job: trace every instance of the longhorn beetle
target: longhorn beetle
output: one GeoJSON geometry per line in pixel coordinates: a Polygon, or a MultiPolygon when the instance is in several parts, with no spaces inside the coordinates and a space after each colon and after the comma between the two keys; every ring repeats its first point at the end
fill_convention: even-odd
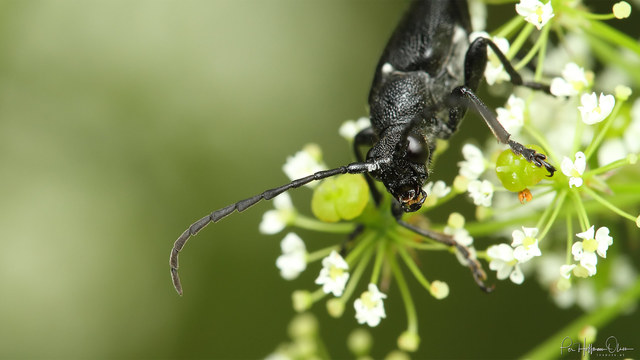
{"type": "Polygon", "coordinates": [[[482,290],[491,291],[483,282],[486,276],[479,263],[470,257],[468,249],[454,241],[451,236],[414,226],[402,220],[403,212],[414,212],[420,209],[427,195],[422,188],[429,176],[429,167],[437,138],[447,139],[454,134],[468,107],[474,109],[484,120],[498,141],[508,145],[512,151],[540,167],[544,166],[552,177],[556,169],[546,161],[546,156],[510,139],[510,135],[498,121],[495,114],[474,94],[482,80],[487,61],[487,47],[491,48],[501,61],[513,84],[549,92],[549,86],[534,82],[525,82],[494,43],[483,37],[469,43],[468,36],[471,31],[470,18],[467,3],[463,0],[421,0],[413,3],[392,35],[378,63],[368,99],[370,110],[371,126],[356,135],[353,146],[357,161],[344,166],[315,173],[216,210],[191,225],[176,240],[170,254],[170,271],[175,289],[182,295],[182,289],[178,273],[178,255],[188,240],[211,222],[216,222],[235,211],[241,212],[262,200],[269,200],[284,192],[311,182],[342,174],[370,174],[366,177],[372,197],[378,206],[382,199],[372,179],[381,181],[393,198],[391,210],[398,224],[418,234],[454,247],[466,258],[475,280],[482,290]],[[362,146],[370,147],[365,158],[360,151],[362,146]]]}

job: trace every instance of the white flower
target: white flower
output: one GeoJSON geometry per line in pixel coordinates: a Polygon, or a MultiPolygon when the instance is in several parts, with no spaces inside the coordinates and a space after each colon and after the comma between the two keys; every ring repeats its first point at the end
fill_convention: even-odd
{"type": "Polygon", "coordinates": [[[561,276],[565,278],[565,279],[569,279],[571,271],[575,269],[573,268],[577,268],[575,264],[566,264],[561,266],[560,267],[560,272],[561,276]]]}
{"type": "Polygon", "coordinates": [[[584,241],[574,243],[572,247],[572,253],[574,256],[574,260],[580,261],[581,265],[590,264],[595,266],[597,263],[597,258],[596,253],[603,258],[606,258],[606,252],[608,248],[613,242],[613,238],[609,234],[609,229],[606,227],[601,227],[596,231],[594,237],[594,226],[592,226],[586,231],[575,235],[584,241]]]}
{"type": "Polygon", "coordinates": [[[427,183],[423,188],[426,192],[427,192],[428,196],[435,196],[436,198],[440,198],[445,196],[450,193],[451,189],[452,188],[448,187],[444,181],[439,180],[434,183],[432,182],[427,183]]]}
{"type": "Polygon", "coordinates": [[[282,193],[273,199],[275,210],[269,210],[264,213],[261,223],[259,225],[259,231],[263,234],[275,234],[283,230],[289,223],[295,215],[295,210],[292,203],[291,198],[287,193],[282,193]]]}
{"type": "Polygon", "coordinates": [[[599,98],[597,97],[595,92],[588,94],[584,93],[581,97],[581,102],[582,106],[577,107],[580,111],[582,120],[585,124],[590,125],[600,122],[606,118],[612,111],[615,104],[615,99],[613,95],[605,95],[601,92],[599,98]]]}
{"type": "Polygon", "coordinates": [[[551,4],[551,0],[544,4],[540,1],[536,0],[521,0],[519,4],[516,4],[515,8],[517,13],[525,18],[525,22],[526,21],[536,26],[539,31],[554,15],[553,10],[551,4]]]}
{"type": "Polygon", "coordinates": [[[282,277],[287,280],[292,280],[298,277],[300,273],[306,269],[306,248],[304,243],[298,235],[294,233],[288,233],[281,242],[282,255],[279,256],[276,261],[276,265],[279,269],[282,277]]]}
{"type": "Polygon", "coordinates": [[[427,198],[422,206],[432,206],[436,204],[438,199],[443,197],[449,194],[451,190],[451,187],[448,187],[443,181],[439,180],[435,182],[430,182],[425,185],[423,189],[427,194],[427,198]]]}
{"type": "Polygon", "coordinates": [[[334,296],[341,296],[349,278],[348,265],[346,261],[336,251],[332,251],[330,255],[324,258],[322,261],[323,268],[322,268],[318,277],[315,281],[316,284],[323,286],[323,291],[326,293],[333,293],[334,296]]]}
{"type": "Polygon", "coordinates": [[[506,108],[499,107],[496,111],[498,120],[509,133],[514,134],[518,133],[524,124],[524,112],[525,104],[524,100],[512,94],[509,98],[505,107],[506,108]]]}
{"type": "MultiPolygon", "coordinates": [[[[287,157],[287,161],[283,166],[283,171],[292,181],[312,174],[319,171],[326,170],[327,168],[325,164],[321,162],[321,150],[316,144],[309,144],[304,147],[302,151],[297,152],[294,156],[287,157]]],[[[311,182],[305,185],[313,188],[313,187],[317,185],[317,182],[311,182]]]]}
{"type": "Polygon", "coordinates": [[[507,244],[502,244],[490,246],[487,250],[487,254],[491,259],[489,266],[490,269],[497,271],[496,275],[498,279],[502,280],[508,277],[516,284],[522,284],[524,280],[524,275],[521,270],[518,261],[514,256],[514,249],[507,244]]]}
{"type": "MultiPolygon", "coordinates": [[[[487,65],[484,73],[485,79],[488,85],[510,80],[509,74],[505,71],[502,63],[491,47],[487,47],[487,65]]],[[[470,41],[473,42],[476,38],[481,37],[489,39],[494,43],[503,54],[505,54],[509,51],[510,45],[507,39],[502,37],[491,37],[487,32],[472,32],[469,37],[470,41]]]]}
{"type": "Polygon", "coordinates": [[[469,246],[473,244],[473,237],[471,237],[466,229],[462,228],[453,228],[448,226],[444,228],[443,232],[448,235],[451,235],[457,243],[465,246],[469,246]]]}
{"type": "Polygon", "coordinates": [[[354,302],[354,306],[356,313],[356,318],[359,324],[367,323],[371,327],[375,327],[380,323],[381,319],[386,317],[383,301],[386,297],[386,295],[380,292],[375,284],[368,284],[368,291],[366,291],[354,302]]]}
{"type": "Polygon", "coordinates": [[[588,82],[583,68],[572,62],[565,64],[562,74],[562,77],[555,77],[552,81],[550,87],[551,93],[556,96],[573,96],[578,94],[588,86],[588,82]]]}
{"type": "Polygon", "coordinates": [[[362,117],[357,120],[349,120],[344,122],[339,129],[339,134],[344,138],[348,140],[353,140],[358,133],[362,130],[371,126],[370,119],[366,117],[362,117]]]}
{"type": "Polygon", "coordinates": [[[538,233],[538,228],[530,228],[522,227],[523,231],[518,230],[514,230],[512,234],[513,240],[511,246],[514,247],[513,255],[515,259],[522,263],[526,262],[536,256],[541,256],[541,252],[538,246],[538,240],[536,237],[538,233]]]}
{"type": "Polygon", "coordinates": [[[494,189],[493,185],[489,181],[485,180],[474,180],[469,183],[468,188],[469,196],[472,197],[475,205],[480,206],[490,207],[491,205],[494,189]]]}
{"type": "Polygon", "coordinates": [[[465,160],[457,163],[460,168],[459,174],[471,180],[475,180],[484,172],[486,167],[484,157],[482,151],[477,147],[473,145],[469,144],[465,144],[462,149],[462,153],[465,160]]]}
{"type": "Polygon", "coordinates": [[[570,187],[574,186],[579,187],[583,184],[582,176],[585,170],[586,166],[586,158],[584,152],[577,152],[575,155],[576,160],[573,163],[568,157],[564,157],[561,163],[561,169],[563,174],[570,177],[569,182],[570,187]]]}
{"type": "Polygon", "coordinates": [[[450,214],[447,224],[443,231],[446,235],[451,235],[457,243],[467,247],[473,245],[473,237],[470,236],[468,230],[464,229],[465,219],[461,214],[455,212],[450,214]]]}

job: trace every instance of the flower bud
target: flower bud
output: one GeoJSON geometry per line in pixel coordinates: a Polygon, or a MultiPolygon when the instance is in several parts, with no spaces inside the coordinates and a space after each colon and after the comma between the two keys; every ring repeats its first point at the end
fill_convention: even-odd
{"type": "Polygon", "coordinates": [[[292,293],[292,297],[293,307],[296,312],[303,312],[307,310],[311,307],[312,303],[312,298],[310,292],[305,290],[297,290],[292,293]]]}
{"type": "Polygon", "coordinates": [[[410,331],[404,331],[398,339],[398,347],[402,350],[411,352],[415,352],[419,347],[420,339],[417,333],[410,331]]]}
{"type": "Polygon", "coordinates": [[[371,348],[373,343],[373,339],[369,331],[365,329],[361,328],[357,328],[350,333],[347,339],[347,345],[349,349],[352,353],[358,357],[364,356],[368,354],[371,348]]]}

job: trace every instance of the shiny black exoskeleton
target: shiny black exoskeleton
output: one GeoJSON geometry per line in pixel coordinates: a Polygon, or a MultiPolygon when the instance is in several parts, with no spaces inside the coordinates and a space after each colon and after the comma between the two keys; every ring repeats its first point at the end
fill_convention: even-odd
{"type": "Polygon", "coordinates": [[[374,178],[381,181],[406,213],[419,210],[427,194],[421,189],[430,174],[428,168],[437,138],[447,139],[455,132],[469,104],[478,110],[499,141],[510,145],[514,152],[521,154],[539,166],[545,166],[552,175],[555,169],[545,161],[545,156],[510,140],[509,135],[496,118],[474,94],[482,78],[487,61],[487,45],[497,52],[515,84],[546,90],[546,86],[536,83],[524,83],[494,44],[487,39],[480,38],[470,44],[468,38],[471,28],[466,1],[444,0],[414,2],[388,43],[378,64],[369,97],[372,127],[357,135],[355,143],[356,147],[363,145],[371,147],[366,158],[367,162],[379,162],[379,169],[370,173],[374,178]]]}
{"type": "MultiPolygon", "coordinates": [[[[402,214],[420,209],[427,195],[422,188],[429,176],[429,166],[437,138],[447,139],[455,132],[468,107],[477,111],[485,121],[496,138],[501,142],[509,145],[515,154],[520,154],[538,166],[544,166],[552,176],[555,168],[545,161],[545,156],[510,139],[510,134],[501,126],[496,117],[474,93],[482,80],[487,61],[487,47],[491,47],[510,76],[512,83],[549,92],[549,86],[532,82],[524,82],[495,44],[484,38],[479,38],[470,43],[468,39],[471,28],[467,3],[463,0],[420,0],[413,3],[391,37],[378,63],[369,96],[371,126],[357,134],[354,143],[354,150],[358,161],[341,167],[312,174],[217,210],[197,221],[184,231],[175,242],[170,254],[170,267],[173,283],[178,293],[183,294],[178,272],[178,255],[189,238],[212,222],[216,222],[235,211],[242,211],[264,199],[268,200],[292,188],[339,174],[370,174],[373,178],[382,182],[393,197],[392,212],[399,225],[417,233],[453,247],[465,258],[478,285],[486,291],[492,290],[484,285],[485,273],[466,247],[455,242],[451,236],[414,226],[402,220],[402,214]],[[363,145],[370,148],[365,159],[359,150],[363,145]]],[[[375,203],[380,205],[380,194],[371,178],[366,176],[375,203]]]]}

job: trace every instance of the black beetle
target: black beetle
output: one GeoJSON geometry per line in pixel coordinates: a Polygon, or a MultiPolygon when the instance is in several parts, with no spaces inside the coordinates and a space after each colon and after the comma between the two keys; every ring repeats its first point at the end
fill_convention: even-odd
{"type": "MultiPolygon", "coordinates": [[[[465,257],[477,283],[485,291],[492,290],[482,283],[486,276],[479,263],[471,257],[468,249],[454,241],[451,236],[414,226],[401,219],[403,213],[420,209],[427,195],[422,188],[429,176],[429,167],[437,138],[447,139],[454,134],[469,106],[481,115],[498,141],[509,145],[513,152],[521,155],[538,166],[544,166],[552,176],[556,169],[546,161],[546,156],[510,139],[510,135],[498,121],[496,117],[474,93],[482,80],[487,62],[487,47],[491,47],[501,61],[513,84],[549,92],[548,85],[532,82],[525,82],[494,43],[485,38],[479,38],[470,43],[468,38],[471,28],[468,6],[465,0],[419,0],[412,4],[391,37],[378,63],[369,95],[371,126],[355,135],[354,150],[358,161],[341,167],[312,174],[217,210],[197,221],[184,231],[175,242],[170,255],[170,267],[173,283],[178,293],[183,294],[178,272],[178,255],[189,238],[212,222],[216,222],[235,211],[243,211],[263,199],[268,200],[292,188],[339,174],[369,174],[375,179],[382,182],[393,198],[391,211],[400,225],[417,233],[454,247],[465,257]],[[361,146],[370,147],[365,159],[359,150],[361,146]]],[[[370,177],[366,177],[374,202],[380,204],[380,195],[370,177]]]]}

